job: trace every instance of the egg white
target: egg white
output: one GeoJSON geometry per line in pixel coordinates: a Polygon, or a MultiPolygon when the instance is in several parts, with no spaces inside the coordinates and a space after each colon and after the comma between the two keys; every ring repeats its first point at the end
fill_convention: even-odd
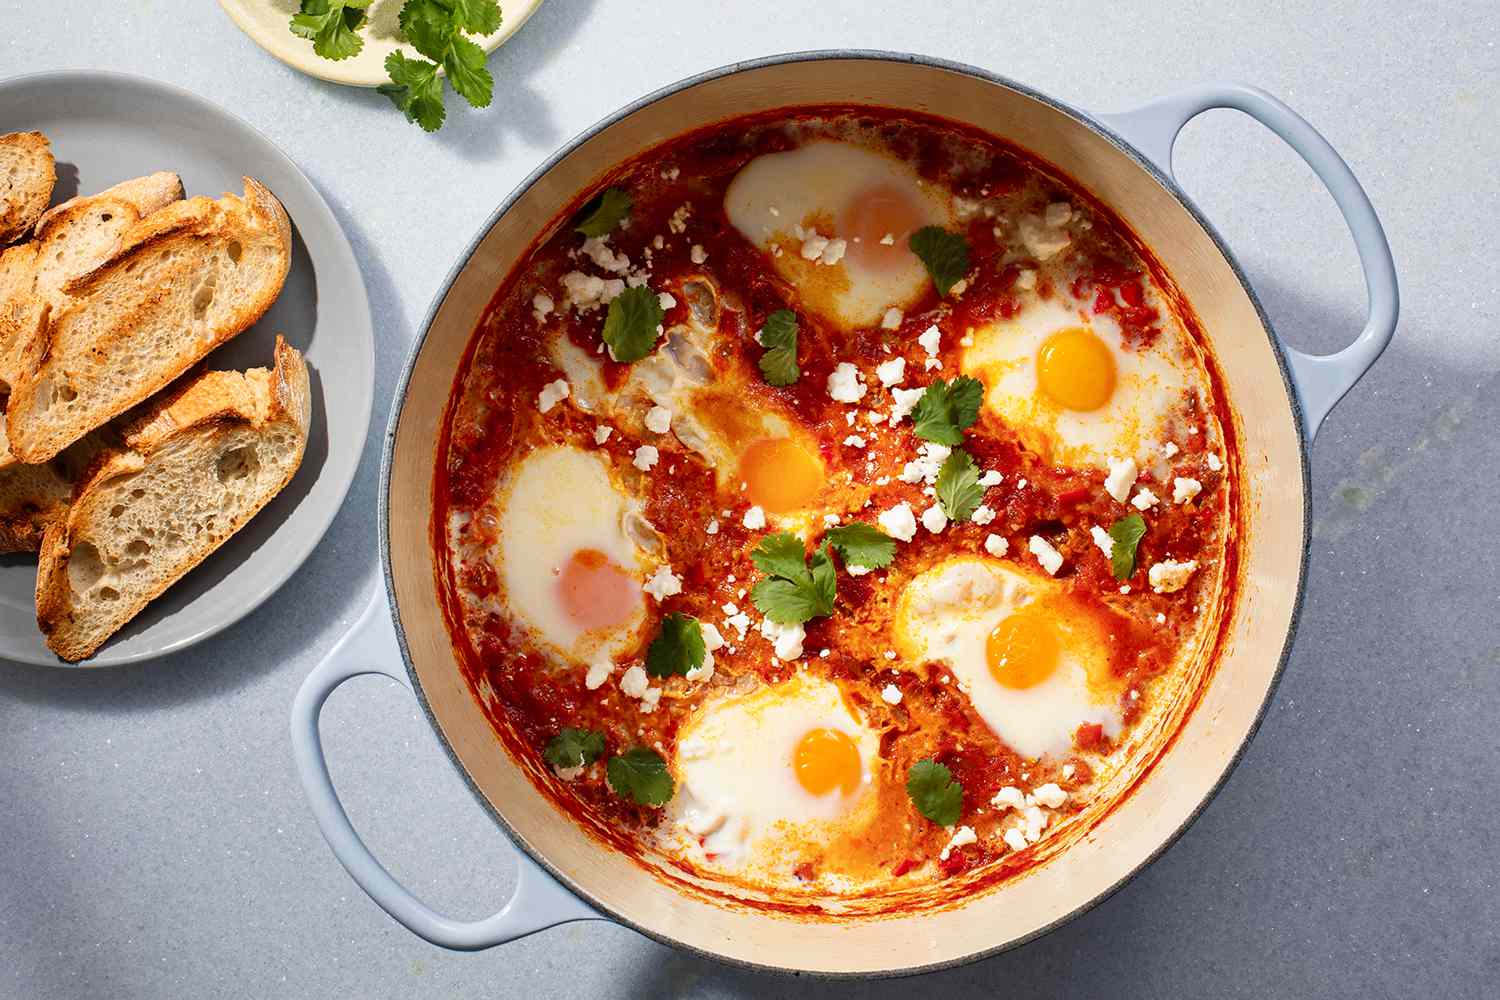
{"type": "Polygon", "coordinates": [[[1184,339],[1172,322],[1150,348],[1126,347],[1118,323],[1108,315],[1094,315],[1085,305],[1061,294],[1049,300],[1029,298],[1016,316],[975,328],[961,361],[962,372],[981,379],[986,385],[984,406],[1019,434],[1023,443],[1052,462],[1077,467],[1107,468],[1110,458],[1133,458],[1144,467],[1155,461],[1157,451],[1183,424],[1188,391],[1200,385],[1181,353],[1184,339]],[[1108,401],[1097,410],[1080,411],[1064,409],[1040,391],[1036,356],[1048,337],[1062,329],[1080,326],[1088,327],[1106,346],[1116,366],[1116,384],[1108,401]]]}
{"type": "Polygon", "coordinates": [[[670,828],[680,847],[704,864],[726,871],[775,865],[775,845],[786,838],[830,828],[875,799],[869,793],[879,739],[846,704],[836,683],[801,674],[779,684],[706,702],[681,729],[673,765],[679,788],[669,808],[670,828]],[[811,795],[798,781],[793,761],[801,737],[816,729],[835,729],[852,737],[861,759],[860,785],[851,795],[838,788],[822,796],[811,795]]]}
{"type": "Polygon", "coordinates": [[[835,323],[856,327],[877,324],[888,307],[906,305],[923,291],[929,279],[920,260],[906,249],[910,231],[890,233],[894,246],[902,252],[897,266],[877,271],[865,268],[852,258],[830,265],[804,260],[799,251],[804,241],[799,231],[839,239],[852,235],[835,231],[843,208],[864,191],[885,185],[901,191],[924,213],[922,224],[947,225],[951,218],[951,195],[924,182],[910,166],[889,155],[846,142],[820,140],[786,152],[762,154],[743,167],[726,190],[724,205],[728,219],[742,235],[763,250],[781,249],[771,257],[776,270],[797,288],[806,307],[835,323]]]}
{"type": "Polygon", "coordinates": [[[1067,752],[1079,725],[1097,722],[1112,739],[1120,733],[1122,721],[1111,692],[1094,692],[1089,686],[1089,659],[1101,653],[1087,644],[1064,641],[1059,667],[1049,678],[1027,689],[1011,689],[996,682],[987,665],[986,639],[1000,622],[1018,609],[1046,595],[1055,586],[988,559],[961,557],[931,568],[910,581],[899,598],[895,626],[897,642],[908,665],[937,660],[946,664],[979,716],[999,738],[1024,757],[1035,759],[1067,752]]]}

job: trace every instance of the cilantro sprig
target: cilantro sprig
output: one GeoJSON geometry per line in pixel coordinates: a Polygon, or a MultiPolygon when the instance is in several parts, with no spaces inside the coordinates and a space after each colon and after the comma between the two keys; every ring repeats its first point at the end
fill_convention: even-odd
{"type": "Polygon", "coordinates": [[[604,753],[605,741],[603,733],[597,731],[566,727],[550,740],[543,751],[543,757],[548,763],[560,768],[572,768],[585,766],[594,762],[604,753]]]}
{"type": "Polygon", "coordinates": [[[767,383],[773,386],[783,387],[795,383],[800,376],[800,369],[797,362],[798,321],[795,313],[786,309],[773,311],[768,317],[757,336],[759,343],[767,349],[759,361],[759,366],[767,383]]]}
{"type": "Polygon", "coordinates": [[[983,384],[977,379],[967,376],[957,376],[951,382],[939,379],[930,384],[912,411],[914,434],[926,440],[950,446],[961,443],[963,430],[973,425],[977,419],[983,395],[983,384]]]}
{"type": "Polygon", "coordinates": [[[610,358],[618,362],[632,362],[645,357],[655,349],[660,333],[664,315],[657,293],[642,285],[627,289],[610,301],[602,334],[603,339],[608,346],[610,358]]]}
{"type": "Polygon", "coordinates": [[[655,677],[681,676],[702,666],[706,653],[706,647],[700,623],[696,618],[676,612],[664,616],[657,636],[648,647],[645,666],[648,673],[655,677]]]}
{"type": "Polygon", "coordinates": [[[829,529],[825,534],[825,539],[839,555],[846,565],[874,569],[882,568],[890,564],[896,551],[896,542],[879,529],[867,523],[856,521],[829,529]]]}
{"type": "Polygon", "coordinates": [[[957,522],[968,520],[983,499],[985,490],[979,483],[979,470],[974,460],[963,448],[954,448],[941,466],[935,484],[936,493],[943,510],[950,520],[957,522]]]}
{"type": "Polygon", "coordinates": [[[633,199],[630,194],[621,188],[609,187],[587,203],[580,215],[574,230],[587,237],[602,237],[611,231],[628,216],[633,206],[633,199]]]}
{"type": "Polygon", "coordinates": [[[1108,532],[1112,540],[1111,557],[1111,567],[1113,576],[1120,581],[1128,580],[1135,572],[1138,545],[1146,531],[1146,523],[1140,514],[1132,513],[1116,521],[1110,528],[1108,532]]]}
{"type": "MultiPolygon", "coordinates": [[[[486,53],[469,35],[485,36],[499,29],[503,17],[497,0],[405,0],[397,19],[403,37],[423,58],[410,58],[400,51],[391,52],[384,64],[391,81],[377,87],[411,121],[430,133],[441,127],[446,117],[440,68],[453,89],[474,108],[488,107],[493,98],[493,79],[486,66],[486,53]]],[[[360,33],[368,25],[367,11],[373,0],[302,0],[288,27],[295,34],[312,41],[315,54],[335,61],[350,58],[363,50],[364,40],[360,33]]]]}
{"type": "Polygon", "coordinates": [[[921,260],[928,272],[940,296],[946,296],[955,284],[967,274],[970,266],[970,254],[967,242],[961,235],[951,233],[939,226],[934,225],[920,228],[910,236],[908,246],[921,260]]]}
{"type": "Polygon", "coordinates": [[[922,759],[909,768],[906,786],[907,794],[920,814],[940,826],[953,826],[962,814],[963,790],[961,784],[954,780],[949,768],[931,759],[922,759]]]}
{"type": "Polygon", "coordinates": [[[638,746],[610,759],[606,766],[606,775],[609,786],[618,795],[644,806],[660,806],[670,800],[674,792],[674,783],[665,761],[659,753],[647,747],[638,746]]]}
{"type": "Polygon", "coordinates": [[[753,604],[770,620],[782,625],[800,624],[813,618],[830,615],[833,610],[836,591],[836,578],[827,540],[808,560],[801,539],[788,532],[778,532],[763,538],[751,553],[752,563],[767,576],[753,586],[751,597],[753,604]]]}

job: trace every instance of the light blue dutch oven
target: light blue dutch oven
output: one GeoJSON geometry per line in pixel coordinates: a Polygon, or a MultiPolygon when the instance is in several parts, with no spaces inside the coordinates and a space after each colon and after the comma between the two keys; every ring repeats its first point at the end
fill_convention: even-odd
{"type": "Polygon", "coordinates": [[[1109,895],[1174,841],[1221,786],[1258,724],[1285,661],[1300,606],[1308,540],[1307,449],[1323,418],[1385,349],[1397,324],[1398,296],[1393,260],[1374,209],[1346,164],[1309,123],[1271,95],[1237,83],[1200,86],[1121,114],[1091,115],[980,69],[928,58],[879,52],[837,51],[793,54],[728,66],[666,88],[611,115],[557,152],[498,207],[444,283],[409,359],[387,433],[381,481],[380,539],[385,579],[362,618],[305,681],[292,708],[291,733],[297,767],[318,824],[335,855],[361,887],[396,920],[430,942],[454,949],[484,949],[566,921],[609,918],[670,944],[747,966],[834,976],[895,975],[951,966],[1018,945],[1079,914],[1109,895]],[[1007,138],[1057,166],[1111,208],[1152,248],[1198,315],[1222,374],[1239,444],[1232,458],[1241,510],[1237,600],[1224,613],[1222,645],[1204,671],[1205,682],[1171,714],[1173,733],[1135,763],[1136,787],[1027,875],[947,905],[922,905],[882,918],[782,918],[639,864],[605,846],[555,809],[498,742],[459,672],[438,605],[430,543],[434,447],[450,387],[471,332],[496,286],[555,212],[611,166],[676,134],[731,117],[790,105],[865,104],[938,114],[1007,138]],[[410,685],[459,772],[517,847],[518,879],[510,898],[493,916],[470,923],[438,914],[395,880],[358,838],[328,776],[317,725],[322,704],[338,684],[370,672],[410,685]],[[1196,115],[1217,107],[1237,109],[1265,125],[1298,152],[1332,193],[1354,237],[1368,287],[1368,317],[1348,348],[1312,357],[1276,337],[1239,265],[1173,178],[1170,154],[1179,131],[1196,115]]]}

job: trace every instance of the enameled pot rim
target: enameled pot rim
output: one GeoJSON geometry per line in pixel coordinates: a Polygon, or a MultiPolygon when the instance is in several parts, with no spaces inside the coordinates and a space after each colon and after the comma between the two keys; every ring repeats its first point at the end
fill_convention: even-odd
{"type": "Polygon", "coordinates": [[[434,296],[400,373],[383,445],[378,490],[378,527],[382,572],[401,655],[417,699],[442,748],[476,800],[514,844],[563,885],[608,918],[661,943],[733,967],[826,980],[856,980],[906,977],[958,967],[1014,949],[1054,930],[1103,903],[1169,849],[1192,826],[1229,779],[1261,725],[1286,668],[1304,602],[1310,542],[1310,441],[1298,397],[1292,386],[1287,360],[1262,304],[1239,263],[1218,232],[1176,182],[1133,145],[1094,117],[1031,87],[971,65],[930,56],[868,49],[830,49],[778,54],[729,64],[671,83],[623,107],[588,127],[544,160],[492,212],[454,264],[434,296]],[[545,856],[522,840],[481,792],[451,747],[424,693],[396,605],[395,584],[390,555],[390,480],[396,436],[410,380],[436,315],[457,278],[468,267],[480,243],[512,206],[542,177],[585,142],[643,108],[682,91],[735,74],[786,64],[838,60],[886,61],[920,66],[967,75],[1039,101],[1104,139],[1127,156],[1182,205],[1213,242],[1253,306],[1281,374],[1283,390],[1297,430],[1302,493],[1303,537],[1292,609],[1275,670],[1249,730],[1217,780],[1184,821],[1141,862],[1104,891],[1084,901],[1062,917],[1026,935],[954,959],[884,971],[833,973],[790,970],[773,964],[729,958],[645,928],[626,913],[613,910],[586,892],[545,856]]]}

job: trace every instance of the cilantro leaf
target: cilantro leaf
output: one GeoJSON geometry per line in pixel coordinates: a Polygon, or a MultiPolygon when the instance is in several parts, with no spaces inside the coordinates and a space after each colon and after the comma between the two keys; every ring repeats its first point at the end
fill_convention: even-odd
{"type": "Polygon", "coordinates": [[[956,522],[968,520],[983,499],[984,489],[979,483],[979,474],[977,466],[972,457],[962,448],[954,448],[941,466],[935,485],[937,496],[944,511],[950,519],[956,522]]]}
{"type": "Polygon", "coordinates": [[[543,757],[548,763],[560,768],[573,768],[589,765],[603,754],[605,747],[605,738],[602,732],[567,727],[563,729],[549,741],[543,751],[543,757]]]}
{"type": "Polygon", "coordinates": [[[298,13],[291,18],[290,31],[298,36],[312,40],[314,51],[320,57],[338,61],[352,57],[362,51],[363,39],[358,33],[366,18],[365,10],[373,0],[301,0],[298,13]]]}
{"type": "Polygon", "coordinates": [[[800,375],[797,359],[798,320],[795,313],[790,310],[783,309],[770,313],[756,338],[767,350],[760,359],[759,366],[767,383],[778,387],[790,385],[796,382],[800,375]]]}
{"type": "Polygon", "coordinates": [[[912,416],[915,434],[925,440],[952,446],[962,442],[962,432],[976,421],[983,396],[983,384],[977,379],[967,376],[958,376],[950,382],[939,379],[930,384],[913,409],[912,416]]]}
{"type": "Polygon", "coordinates": [[[605,235],[617,226],[629,213],[633,204],[633,200],[629,193],[619,187],[609,187],[586,204],[575,227],[576,231],[587,237],[597,238],[605,235]]]}
{"type": "Polygon", "coordinates": [[[706,648],[699,621],[693,617],[675,612],[665,616],[661,623],[659,632],[648,648],[646,659],[646,671],[654,677],[665,677],[675,675],[685,675],[691,670],[702,666],[706,653],[706,648]]]}
{"type": "Polygon", "coordinates": [[[456,26],[463,31],[475,34],[488,35],[498,30],[502,22],[502,13],[497,0],[452,0],[453,19],[456,26]]]}
{"type": "Polygon", "coordinates": [[[399,13],[399,27],[408,42],[422,55],[436,62],[442,62],[455,33],[452,13],[438,0],[406,0],[399,13]]]}
{"type": "Polygon", "coordinates": [[[486,65],[486,54],[478,44],[464,37],[455,34],[451,39],[442,63],[449,82],[457,93],[476,109],[490,106],[493,92],[493,78],[486,65]]]}
{"type": "Polygon", "coordinates": [[[673,780],[661,755],[648,747],[638,746],[610,759],[605,767],[608,784],[615,793],[640,805],[659,806],[670,800],[674,791],[673,780]]]}
{"type": "Polygon", "coordinates": [[[883,568],[892,561],[896,548],[895,541],[879,529],[867,523],[858,521],[830,528],[824,536],[847,565],[870,568],[883,568]]]}
{"type": "Polygon", "coordinates": [[[963,792],[962,786],[952,778],[949,768],[930,759],[923,759],[912,765],[908,772],[906,787],[910,799],[922,815],[940,826],[953,826],[962,814],[963,792]]]}
{"type": "Polygon", "coordinates": [[[921,228],[911,235],[908,242],[909,247],[923,262],[940,296],[946,296],[951,289],[969,271],[970,259],[968,244],[962,236],[947,231],[941,227],[933,225],[921,228]]]}
{"type": "Polygon", "coordinates": [[[1108,532],[1112,540],[1111,565],[1113,575],[1117,580],[1126,581],[1134,574],[1138,544],[1147,529],[1141,514],[1133,513],[1116,521],[1110,528],[1108,532]]]}
{"type": "Polygon", "coordinates": [[[437,66],[424,60],[407,58],[399,51],[393,51],[386,58],[385,67],[393,82],[377,87],[378,92],[388,97],[405,115],[408,120],[417,124],[426,131],[432,132],[441,127],[445,119],[441,80],[436,75],[437,66]]]}
{"type": "Polygon", "coordinates": [[[752,603],[772,621],[781,624],[799,624],[814,618],[832,614],[836,592],[835,572],[826,541],[812,556],[810,562],[805,558],[802,541],[789,532],[778,532],[763,539],[752,553],[752,561],[767,577],[756,583],[751,592],[752,603]]]}
{"type": "Polygon", "coordinates": [[[643,285],[627,289],[610,302],[602,333],[603,339],[608,346],[610,358],[618,362],[632,362],[648,356],[655,348],[660,334],[664,313],[656,293],[643,285]]]}
{"type": "Polygon", "coordinates": [[[752,552],[751,557],[753,564],[768,576],[782,578],[795,581],[810,580],[810,575],[807,569],[805,548],[800,538],[789,532],[782,531],[764,537],[752,552]]]}

